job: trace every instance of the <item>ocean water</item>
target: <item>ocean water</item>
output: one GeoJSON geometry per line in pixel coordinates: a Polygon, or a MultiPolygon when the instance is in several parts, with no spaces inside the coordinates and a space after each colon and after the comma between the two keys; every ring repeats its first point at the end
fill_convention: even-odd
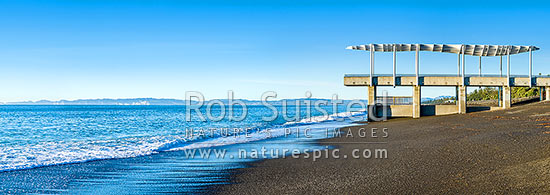
{"type": "MultiPolygon", "coordinates": [[[[47,193],[70,192],[90,193],[105,192],[129,193],[128,188],[132,188],[138,192],[195,192],[206,189],[206,186],[227,183],[228,174],[235,169],[245,167],[247,162],[260,159],[250,158],[229,159],[229,155],[237,155],[237,148],[242,149],[277,148],[304,149],[323,148],[310,140],[325,138],[325,129],[336,128],[351,124],[350,116],[365,116],[365,111],[347,111],[345,106],[340,106],[336,112],[332,112],[332,106],[321,107],[331,115],[326,117],[316,110],[311,108],[311,116],[307,117],[307,108],[302,105],[300,109],[300,119],[293,121],[286,121],[281,115],[273,121],[263,121],[262,117],[271,115],[273,111],[263,106],[248,106],[248,116],[242,121],[199,121],[197,113],[192,115],[193,121],[186,122],[185,106],[0,106],[0,178],[3,182],[0,187],[3,192],[24,192],[47,193]],[[184,152],[194,149],[222,149],[229,149],[225,158],[189,158],[184,152]],[[200,132],[211,128],[228,129],[231,134],[233,128],[249,128],[249,132],[239,132],[228,136],[222,131],[215,131],[205,136],[190,136],[190,132],[200,132]],[[307,139],[284,135],[287,128],[294,129],[311,129],[310,134],[314,136],[307,139]]],[[[297,110],[293,107],[288,107],[288,116],[296,116],[297,110]]],[[[219,115],[221,107],[213,107],[212,114],[219,115]]],[[[240,115],[241,110],[236,108],[235,114],[240,115]]],[[[281,114],[282,108],[276,107],[281,114]]]]}

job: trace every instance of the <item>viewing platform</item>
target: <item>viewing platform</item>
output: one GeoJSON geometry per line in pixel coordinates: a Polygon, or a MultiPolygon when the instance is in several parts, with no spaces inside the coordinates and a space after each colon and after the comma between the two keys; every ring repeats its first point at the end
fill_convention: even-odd
{"type": "MultiPolygon", "coordinates": [[[[395,78],[389,74],[379,74],[377,75],[373,75],[373,80],[372,78],[373,85],[380,86],[413,86],[417,85],[424,86],[459,86],[463,85],[468,86],[491,86],[495,87],[506,86],[508,85],[507,76],[491,75],[465,75],[464,81],[461,76],[454,75],[432,74],[419,75],[418,83],[415,75],[409,74],[404,74],[396,75],[395,78]]],[[[526,75],[511,75],[510,80],[510,86],[527,87],[546,87],[550,86],[550,76],[535,76],[531,78],[526,75]]],[[[371,86],[371,79],[369,74],[346,74],[344,77],[344,86],[371,86]]]]}
{"type": "Polygon", "coordinates": [[[366,44],[368,45],[350,46],[346,49],[370,51],[370,74],[344,74],[344,86],[368,87],[368,106],[374,108],[376,116],[385,115],[389,117],[408,117],[419,118],[420,116],[454,114],[462,114],[467,112],[467,87],[471,86],[488,87],[499,87],[498,101],[501,108],[510,108],[512,104],[511,93],[511,87],[539,87],[541,99],[550,100],[550,76],[532,76],[532,52],[540,49],[534,46],[488,45],[442,44],[366,44]],[[420,74],[419,55],[420,51],[428,51],[442,53],[452,53],[457,54],[457,74],[420,74]],[[376,103],[376,86],[412,86],[412,105],[389,105],[381,106],[376,103]],[[421,86],[447,86],[456,88],[456,105],[421,105],[421,86]],[[396,62],[397,52],[415,51],[415,74],[396,74],[396,62]],[[374,63],[375,52],[393,52],[393,74],[374,74],[374,63]],[[512,75],[510,71],[511,64],[510,55],[529,52],[529,75],[512,75]],[[482,57],[500,57],[500,74],[482,74],[482,57]],[[465,55],[479,56],[479,74],[465,74],[465,55]],[[503,75],[503,57],[506,57],[507,72],[503,75]]]}

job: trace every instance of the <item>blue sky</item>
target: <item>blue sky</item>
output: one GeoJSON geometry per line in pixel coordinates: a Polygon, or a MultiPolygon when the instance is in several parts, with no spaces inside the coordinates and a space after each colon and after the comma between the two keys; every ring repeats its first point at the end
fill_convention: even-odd
{"type": "MultiPolygon", "coordinates": [[[[534,53],[534,73],[550,74],[550,46],[549,33],[550,5],[544,2],[527,1],[511,2],[429,2],[397,1],[390,4],[355,1],[120,1],[84,0],[80,1],[0,1],[0,102],[46,99],[50,100],[94,98],[123,98],[146,97],[183,99],[186,91],[201,91],[207,99],[225,98],[228,90],[234,90],[236,98],[259,99],[263,91],[276,91],[280,98],[303,97],[306,91],[311,91],[314,97],[330,97],[334,93],[345,99],[366,98],[366,88],[343,87],[343,75],[347,73],[368,73],[369,54],[365,52],[345,50],[345,46],[372,43],[447,43],[536,45],[542,49],[534,53]]],[[[420,73],[456,73],[456,55],[422,52],[420,58],[420,73]]],[[[414,53],[398,53],[398,73],[414,73],[414,53]]],[[[528,74],[528,54],[512,56],[512,73],[528,74]]],[[[391,54],[376,54],[376,73],[391,73],[391,54]]],[[[427,88],[423,90],[423,97],[454,94],[454,88],[427,88]]],[[[483,72],[498,73],[498,57],[484,59],[483,72]]],[[[467,73],[477,73],[477,57],[467,57],[467,73]]],[[[410,95],[411,88],[388,89],[391,95],[410,95]]]]}

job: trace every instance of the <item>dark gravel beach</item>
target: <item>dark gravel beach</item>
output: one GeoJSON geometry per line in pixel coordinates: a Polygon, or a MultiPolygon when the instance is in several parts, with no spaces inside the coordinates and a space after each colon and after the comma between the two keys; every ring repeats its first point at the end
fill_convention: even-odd
{"type": "Polygon", "coordinates": [[[394,119],[384,122],[377,122],[351,128],[352,133],[357,134],[360,128],[388,128],[389,138],[342,137],[324,140],[323,144],[335,146],[340,150],[340,154],[351,154],[352,149],[371,149],[382,148],[388,151],[388,159],[351,159],[322,158],[315,161],[311,159],[272,159],[251,164],[250,168],[239,169],[231,178],[233,184],[217,186],[215,191],[222,194],[265,194],[310,194],[331,193],[362,194],[427,193],[431,194],[452,193],[497,193],[530,194],[535,193],[550,194],[550,102],[539,102],[515,107],[511,109],[444,116],[424,117],[417,119],[394,119]]]}

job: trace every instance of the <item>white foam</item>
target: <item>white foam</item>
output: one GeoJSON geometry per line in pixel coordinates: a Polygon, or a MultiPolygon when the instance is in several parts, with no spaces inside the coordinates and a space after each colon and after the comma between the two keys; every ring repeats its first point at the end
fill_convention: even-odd
{"type": "Polygon", "coordinates": [[[203,141],[195,140],[190,140],[183,135],[125,138],[113,140],[95,141],[73,141],[43,142],[33,145],[25,145],[17,146],[0,144],[0,171],[5,171],[72,163],[77,163],[95,160],[121,158],[126,158],[142,156],[154,154],[163,151],[173,151],[197,148],[213,147],[234,144],[257,141],[285,135],[285,129],[292,125],[292,128],[303,128],[340,127],[351,123],[338,121],[342,119],[363,114],[366,111],[357,111],[355,112],[348,112],[338,113],[326,116],[319,116],[313,117],[296,122],[289,122],[280,127],[269,129],[269,134],[264,130],[251,133],[248,136],[244,135],[221,137],[209,139],[203,141]],[[177,146],[190,141],[194,142],[184,146],[177,146]],[[327,124],[324,126],[320,123],[327,124]]]}
{"type": "Polygon", "coordinates": [[[334,121],[343,120],[341,121],[351,118],[349,117],[366,116],[366,110],[364,109],[362,110],[346,112],[342,112],[329,115],[321,115],[303,119],[299,121],[293,121],[285,123],[284,125],[309,124],[318,123],[329,121],[334,121]]]}
{"type": "Polygon", "coordinates": [[[25,169],[43,166],[83,162],[102,159],[125,158],[148,155],[158,153],[158,149],[168,144],[186,139],[180,136],[160,137],[156,137],[140,138],[133,138],[99,141],[60,142],[46,142],[30,146],[0,146],[0,161],[0,171],[4,171],[21,169],[25,169]]]}
{"type": "Polygon", "coordinates": [[[313,129],[328,128],[332,128],[344,126],[350,124],[350,117],[366,116],[366,110],[363,109],[358,111],[346,112],[337,113],[329,115],[316,116],[309,118],[303,119],[299,121],[295,122],[289,122],[285,123],[280,127],[261,131],[252,133],[248,135],[240,135],[236,136],[220,137],[215,139],[209,140],[202,142],[193,143],[182,147],[177,147],[169,149],[169,151],[177,151],[181,150],[201,148],[212,147],[243,143],[252,142],[271,138],[284,136],[286,132],[285,131],[289,126],[293,126],[293,128],[298,128],[302,130],[308,128],[313,129]],[[320,126],[316,124],[326,123],[328,122],[334,122],[329,125],[325,126],[320,126]],[[269,133],[265,132],[269,130],[269,133]]]}

